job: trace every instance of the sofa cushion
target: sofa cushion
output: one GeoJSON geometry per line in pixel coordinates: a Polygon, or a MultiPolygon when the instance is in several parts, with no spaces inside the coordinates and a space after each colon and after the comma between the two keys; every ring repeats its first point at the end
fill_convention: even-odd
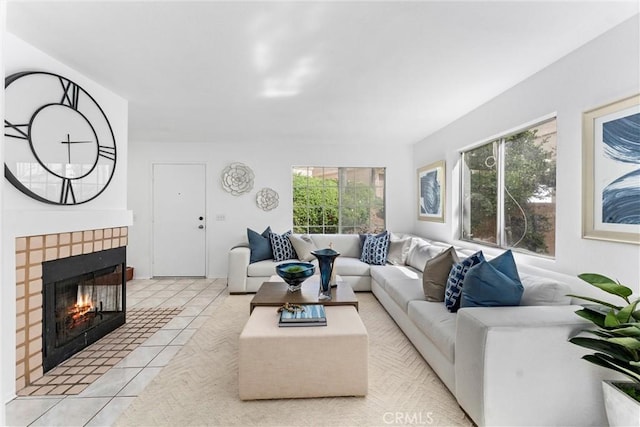
{"type": "Polygon", "coordinates": [[[382,265],[386,264],[390,237],[388,232],[385,232],[378,235],[366,235],[363,245],[360,260],[369,264],[378,265],[382,265]]]}
{"type": "Polygon", "coordinates": [[[288,237],[298,258],[303,261],[307,261],[308,262],[316,259],[315,257],[311,252],[318,249],[313,241],[308,234],[302,235],[290,234],[288,237]]]}
{"type": "Polygon", "coordinates": [[[340,257],[350,257],[359,258],[361,254],[361,251],[358,234],[309,234],[318,249],[331,248],[340,253],[340,257]]]}
{"type": "Polygon", "coordinates": [[[424,300],[424,295],[422,287],[422,281],[419,279],[397,279],[399,280],[387,281],[385,290],[388,294],[406,314],[409,302],[416,300],[424,300]]]}
{"type": "Polygon", "coordinates": [[[275,270],[275,266],[282,263],[290,262],[290,260],[286,260],[278,262],[274,262],[273,260],[265,260],[250,264],[247,268],[247,277],[263,277],[267,278],[276,274],[275,270]]]}
{"type": "Polygon", "coordinates": [[[464,278],[470,268],[484,260],[483,251],[479,251],[455,264],[452,268],[450,272],[445,290],[445,305],[450,312],[456,312],[459,308],[464,278]]]}
{"type": "Polygon", "coordinates": [[[356,258],[339,256],[335,258],[334,265],[336,270],[336,274],[344,276],[370,276],[370,265],[361,261],[356,258]]]}
{"type": "Polygon", "coordinates": [[[414,280],[421,280],[420,275],[415,269],[407,266],[394,266],[389,265],[385,266],[370,266],[370,273],[371,279],[376,281],[383,289],[387,290],[387,283],[396,281],[409,279],[414,280]]]}
{"type": "Polygon", "coordinates": [[[408,306],[408,317],[431,341],[450,362],[454,362],[455,343],[456,333],[456,320],[457,314],[448,312],[444,304],[437,302],[422,301],[411,301],[408,306]]]}
{"type": "Polygon", "coordinates": [[[523,292],[523,288],[511,250],[506,251],[490,261],[482,261],[470,268],[464,278],[460,307],[481,307],[514,306],[519,305],[523,292]]]}
{"type": "Polygon", "coordinates": [[[566,296],[571,293],[571,288],[567,284],[550,279],[545,277],[525,274],[520,275],[524,290],[520,304],[522,306],[547,305],[567,305],[571,303],[571,297],[566,296]]]}
{"type": "Polygon", "coordinates": [[[423,271],[427,260],[433,257],[433,252],[430,252],[429,249],[432,245],[430,243],[420,240],[412,247],[407,257],[406,264],[420,271],[423,271]]]}
{"type": "Polygon", "coordinates": [[[269,226],[260,234],[251,229],[247,228],[247,234],[250,250],[250,263],[252,263],[273,258],[272,248],[269,237],[271,230],[270,226],[269,226]]]}
{"type": "Polygon", "coordinates": [[[274,261],[280,261],[292,259],[296,259],[297,256],[291,242],[288,237],[291,233],[290,230],[281,235],[271,232],[269,233],[269,237],[273,253],[273,257],[274,261]]]}
{"type": "Polygon", "coordinates": [[[387,262],[394,265],[405,265],[407,258],[413,239],[409,236],[401,238],[393,233],[390,233],[389,247],[388,249],[387,262]]]}
{"type": "Polygon", "coordinates": [[[453,245],[446,250],[426,261],[422,278],[423,284],[424,295],[427,301],[444,302],[445,290],[449,274],[454,264],[459,261],[453,245]]]}

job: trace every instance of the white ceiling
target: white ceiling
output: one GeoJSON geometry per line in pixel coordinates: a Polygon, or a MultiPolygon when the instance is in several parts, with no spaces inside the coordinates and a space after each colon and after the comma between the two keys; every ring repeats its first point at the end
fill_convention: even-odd
{"type": "Polygon", "coordinates": [[[9,1],[7,9],[7,30],[129,100],[129,138],[132,143],[139,141],[266,143],[281,141],[303,143],[410,144],[418,141],[638,12],[638,1],[501,2],[491,1],[444,2],[426,1],[349,2],[339,1],[303,2],[125,1],[9,1]]]}

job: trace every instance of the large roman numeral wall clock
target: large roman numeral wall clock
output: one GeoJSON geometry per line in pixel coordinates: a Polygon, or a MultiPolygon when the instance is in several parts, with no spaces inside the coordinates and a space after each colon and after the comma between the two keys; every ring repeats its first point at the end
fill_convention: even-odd
{"type": "Polygon", "coordinates": [[[29,71],[10,75],[5,80],[5,177],[21,192],[41,202],[60,205],[75,205],[85,203],[99,196],[111,182],[116,166],[116,143],[112,128],[104,112],[92,96],[77,84],[67,78],[48,72],[29,71]]]}

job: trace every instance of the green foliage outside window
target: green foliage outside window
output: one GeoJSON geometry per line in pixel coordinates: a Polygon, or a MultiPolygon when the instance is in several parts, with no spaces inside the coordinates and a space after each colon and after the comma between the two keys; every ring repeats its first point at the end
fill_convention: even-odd
{"type": "Polygon", "coordinates": [[[556,172],[555,149],[555,120],[539,125],[545,127],[545,135],[539,135],[539,128],[531,128],[463,153],[464,174],[463,183],[464,190],[462,239],[486,243],[548,255],[555,255],[555,188],[556,172]],[[502,228],[500,226],[500,199],[504,203],[502,228]],[[503,185],[499,182],[498,176],[499,170],[504,174],[503,185]],[[499,152],[502,148],[504,153],[501,165],[499,152]]]}
{"type": "Polygon", "coordinates": [[[326,233],[337,233],[337,228],[339,220],[338,211],[339,200],[338,179],[326,179],[315,177],[310,177],[293,174],[293,217],[294,233],[326,233]]]}
{"type": "Polygon", "coordinates": [[[469,169],[471,177],[468,183],[469,197],[469,208],[467,212],[470,220],[470,227],[465,229],[465,237],[489,243],[497,243],[496,213],[497,207],[497,172],[495,166],[495,142],[478,148],[465,154],[464,158],[466,167],[469,169]]]}
{"type": "Polygon", "coordinates": [[[505,171],[505,235],[507,245],[522,248],[532,252],[547,254],[553,253],[545,239],[547,233],[555,229],[555,208],[552,214],[536,209],[539,205],[531,201],[547,198],[552,198],[555,194],[556,169],[555,154],[550,158],[550,153],[545,150],[546,139],[537,144],[537,130],[529,130],[513,136],[506,139],[505,171]]]}
{"type": "Polygon", "coordinates": [[[354,233],[377,232],[384,229],[384,188],[370,183],[365,183],[351,179],[353,169],[378,170],[369,168],[338,168],[338,177],[308,176],[304,174],[297,173],[294,167],[293,180],[293,217],[294,233],[342,233],[347,234],[354,233]],[[382,197],[376,193],[382,193],[382,197]]]}

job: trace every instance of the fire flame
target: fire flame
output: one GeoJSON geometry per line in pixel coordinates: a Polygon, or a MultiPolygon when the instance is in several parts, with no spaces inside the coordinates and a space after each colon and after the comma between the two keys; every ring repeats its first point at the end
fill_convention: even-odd
{"type": "Polygon", "coordinates": [[[90,299],[87,295],[79,295],[76,304],[70,307],[68,312],[71,318],[75,321],[81,318],[86,314],[94,308],[90,299]]]}

